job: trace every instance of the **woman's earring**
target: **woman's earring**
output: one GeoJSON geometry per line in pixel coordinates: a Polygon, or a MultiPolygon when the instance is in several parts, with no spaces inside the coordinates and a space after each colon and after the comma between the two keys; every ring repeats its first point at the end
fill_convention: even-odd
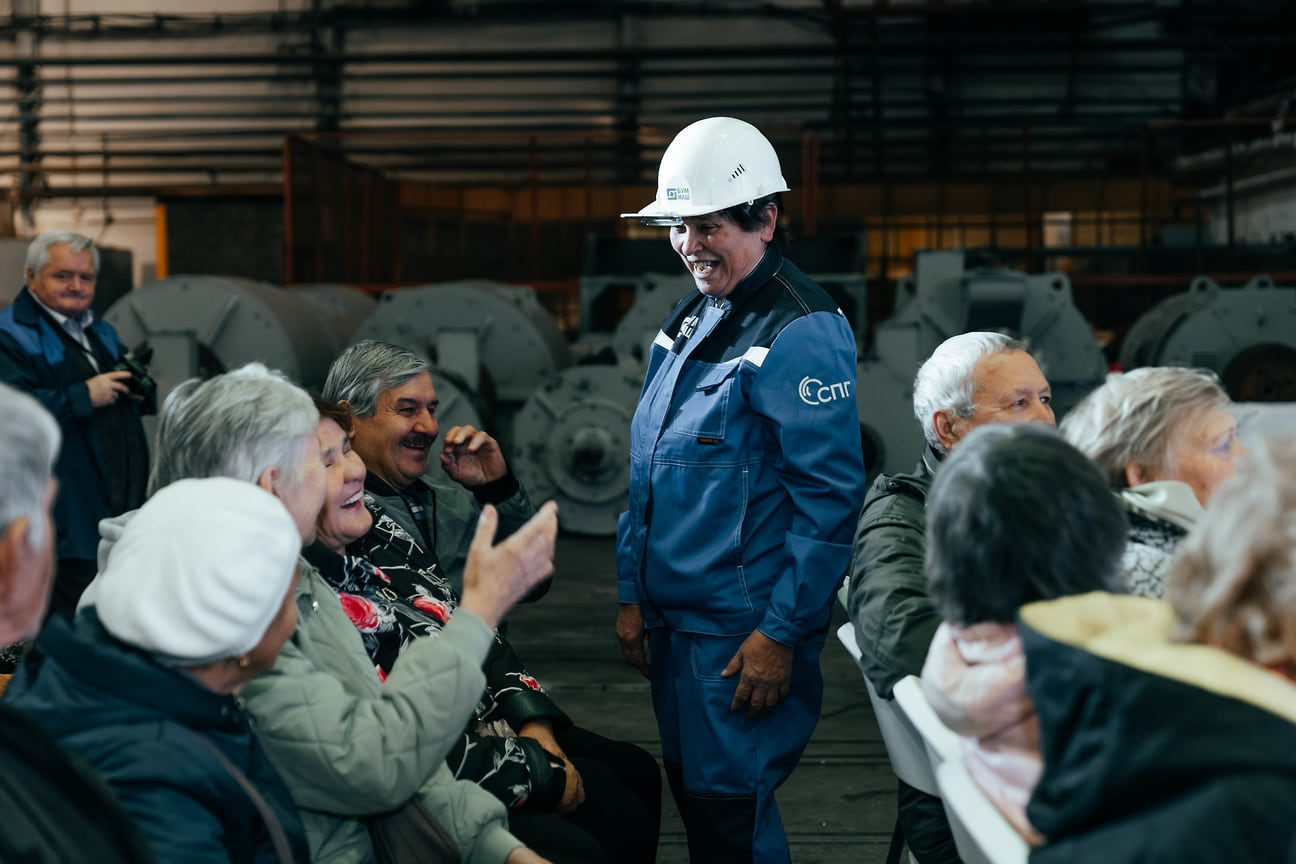
{"type": "Polygon", "coordinates": [[[238,665],[240,669],[247,669],[251,663],[249,659],[246,655],[238,658],[238,665]]]}

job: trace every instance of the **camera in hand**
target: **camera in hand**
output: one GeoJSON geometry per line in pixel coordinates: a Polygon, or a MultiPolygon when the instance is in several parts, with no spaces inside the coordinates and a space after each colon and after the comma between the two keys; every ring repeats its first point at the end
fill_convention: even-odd
{"type": "Polygon", "coordinates": [[[152,347],[144,348],[138,355],[129,351],[125,353],[111,371],[126,371],[130,373],[130,378],[124,381],[132,395],[142,397],[147,404],[153,404],[156,398],[157,388],[156,382],[150,375],[146,365],[153,355],[152,347]]]}

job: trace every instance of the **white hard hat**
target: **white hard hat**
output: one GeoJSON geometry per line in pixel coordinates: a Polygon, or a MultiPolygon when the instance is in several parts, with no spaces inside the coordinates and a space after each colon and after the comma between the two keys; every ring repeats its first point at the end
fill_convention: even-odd
{"type": "Polygon", "coordinates": [[[638,218],[651,225],[671,226],[680,224],[683,218],[711,213],[788,190],[776,152],[762,133],[749,123],[730,117],[712,117],[695,122],[679,132],[665,151],[660,164],[656,199],[638,212],[621,214],[622,218],[638,218]]]}

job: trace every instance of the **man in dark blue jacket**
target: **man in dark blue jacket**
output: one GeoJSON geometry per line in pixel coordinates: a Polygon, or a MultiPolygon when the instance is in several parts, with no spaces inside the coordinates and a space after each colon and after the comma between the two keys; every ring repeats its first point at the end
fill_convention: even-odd
{"type": "Polygon", "coordinates": [[[734,118],[708,118],[681,131],[662,157],[657,200],[632,217],[671,227],[671,242],[699,289],[673,309],[651,349],[649,368],[631,431],[629,510],[621,517],[618,534],[618,634],[626,660],[649,676],[667,773],[684,821],[693,862],[789,862],[790,854],[773,793],[795,767],[818,719],[823,692],[819,665],[833,594],[849,563],[852,526],[865,490],[855,392],[855,340],[843,315],[826,292],[782,256],[775,241],[781,193],[788,189],[772,146],[756,128],[734,118]]]}
{"type": "Polygon", "coordinates": [[[0,314],[0,380],[34,396],[59,421],[64,443],[55,469],[60,487],[54,510],[57,527],[58,569],[50,611],[71,615],[82,590],[95,575],[99,520],[137,508],[143,502],[148,470],[148,456],[137,397],[130,396],[129,371],[113,371],[125,351],[114,329],[91,313],[100,256],[89,238],[71,232],[60,231],[41,234],[29,245],[26,262],[26,286],[0,314]]]}

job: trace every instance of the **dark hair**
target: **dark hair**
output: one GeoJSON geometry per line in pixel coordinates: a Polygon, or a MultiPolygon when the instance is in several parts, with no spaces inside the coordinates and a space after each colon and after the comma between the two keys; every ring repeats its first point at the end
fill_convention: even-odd
{"type": "Polygon", "coordinates": [[[1019,608],[1026,603],[1099,590],[1122,591],[1120,560],[1126,543],[1127,525],[1124,512],[1099,469],[1051,428],[1036,424],[991,424],[976,428],[952,450],[937,473],[926,503],[926,572],[929,594],[942,617],[951,623],[1012,622],[1019,608]]]}
{"type": "Polygon", "coordinates": [[[320,419],[331,419],[339,426],[348,437],[352,435],[354,426],[353,422],[354,412],[347,406],[337,402],[330,401],[317,394],[312,394],[312,399],[320,415],[320,419]]]}
{"type": "Polygon", "coordinates": [[[782,193],[773,193],[750,202],[736,205],[719,211],[721,217],[732,223],[741,230],[748,233],[756,232],[773,222],[774,230],[772,241],[781,250],[785,249],[787,244],[786,234],[778,223],[776,215],[772,217],[768,206],[773,205],[779,213],[783,212],[782,193]]]}

